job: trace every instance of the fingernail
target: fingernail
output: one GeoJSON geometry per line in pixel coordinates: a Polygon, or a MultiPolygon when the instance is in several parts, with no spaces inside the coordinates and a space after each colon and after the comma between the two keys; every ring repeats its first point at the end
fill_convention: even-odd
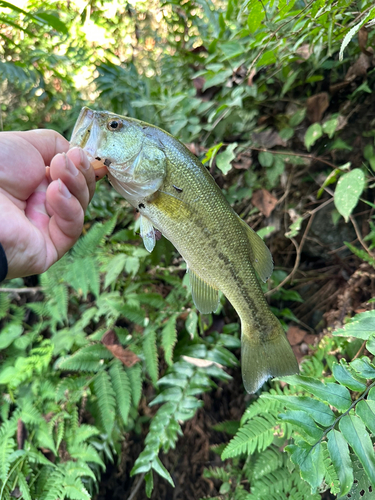
{"type": "Polygon", "coordinates": [[[81,148],[79,148],[81,160],[82,169],[84,170],[88,170],[90,168],[91,164],[89,160],[84,152],[81,148]]]}
{"type": "Polygon", "coordinates": [[[63,182],[62,182],[60,178],[58,180],[58,188],[60,192],[64,197],[69,199],[72,196],[70,192],[63,182]]]}
{"type": "Polygon", "coordinates": [[[65,158],[65,166],[69,173],[75,177],[79,174],[79,171],[72,161],[69,159],[65,153],[63,153],[63,154],[65,158]]]}

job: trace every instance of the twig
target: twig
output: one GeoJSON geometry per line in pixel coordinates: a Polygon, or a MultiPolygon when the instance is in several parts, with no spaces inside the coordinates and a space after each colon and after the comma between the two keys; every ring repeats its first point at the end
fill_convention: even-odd
{"type": "Polygon", "coordinates": [[[0,288],[0,292],[11,293],[32,293],[34,294],[40,291],[43,291],[43,287],[35,287],[15,288],[9,288],[3,287],[5,288],[0,288]]]}
{"type": "Polygon", "coordinates": [[[356,354],[352,359],[352,361],[356,359],[361,353],[365,346],[367,341],[365,340],[362,344],[360,348],[356,354]]]}
{"type": "Polygon", "coordinates": [[[357,224],[353,216],[351,214],[349,217],[355,230],[358,240],[367,253],[372,257],[373,257],[373,254],[372,253],[362,238],[362,237],[357,224]]]}
{"type": "Polygon", "coordinates": [[[301,253],[309,230],[311,226],[312,222],[314,218],[314,213],[310,213],[310,218],[307,225],[301,240],[300,245],[296,242],[294,238],[290,238],[296,249],[296,256],[295,263],[293,269],[289,275],[280,283],[274,288],[266,293],[265,295],[268,296],[277,291],[287,282],[292,279],[293,276],[297,270],[299,266],[301,253]]]}
{"type": "Polygon", "coordinates": [[[262,152],[269,152],[273,154],[278,154],[288,156],[294,156],[306,158],[323,163],[331,167],[332,168],[337,169],[337,166],[330,162],[320,157],[316,157],[312,155],[308,154],[301,153],[297,153],[282,151],[277,151],[269,149],[250,146],[249,149],[262,152]]]}
{"type": "Polygon", "coordinates": [[[144,477],[146,473],[144,471],[139,477],[139,479],[137,483],[127,500],[133,500],[135,496],[139,490],[144,478],[144,477]]]}

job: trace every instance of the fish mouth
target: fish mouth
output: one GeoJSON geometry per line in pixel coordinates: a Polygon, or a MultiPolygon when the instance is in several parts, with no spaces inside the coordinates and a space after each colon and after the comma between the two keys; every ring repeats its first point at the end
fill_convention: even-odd
{"type": "Polygon", "coordinates": [[[90,161],[95,160],[96,152],[100,139],[101,131],[96,114],[96,112],[87,107],[83,107],[79,115],[74,128],[73,131],[70,143],[71,148],[74,147],[81,147],[87,155],[90,161]]]}

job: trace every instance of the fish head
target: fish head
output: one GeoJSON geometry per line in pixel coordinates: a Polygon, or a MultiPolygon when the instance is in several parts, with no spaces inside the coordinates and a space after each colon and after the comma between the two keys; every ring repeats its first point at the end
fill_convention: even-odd
{"type": "Polygon", "coordinates": [[[108,177],[116,190],[135,206],[142,200],[154,193],[159,189],[166,174],[166,158],[163,151],[156,142],[151,140],[145,132],[142,122],[106,111],[96,111],[83,107],[74,128],[71,140],[71,147],[78,146],[84,150],[91,162],[99,162],[100,167],[104,165],[108,168],[108,177]]]}

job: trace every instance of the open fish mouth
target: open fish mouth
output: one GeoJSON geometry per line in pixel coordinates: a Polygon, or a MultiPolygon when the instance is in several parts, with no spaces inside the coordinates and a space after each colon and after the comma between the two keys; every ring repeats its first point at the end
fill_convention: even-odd
{"type": "MultiPolygon", "coordinates": [[[[100,126],[96,117],[96,112],[84,106],[81,111],[74,128],[70,143],[71,147],[77,146],[82,148],[87,155],[90,161],[94,161],[96,158],[96,151],[100,142],[101,130],[100,126]]],[[[100,159],[107,166],[109,166],[111,162],[109,159],[100,159]]]]}

